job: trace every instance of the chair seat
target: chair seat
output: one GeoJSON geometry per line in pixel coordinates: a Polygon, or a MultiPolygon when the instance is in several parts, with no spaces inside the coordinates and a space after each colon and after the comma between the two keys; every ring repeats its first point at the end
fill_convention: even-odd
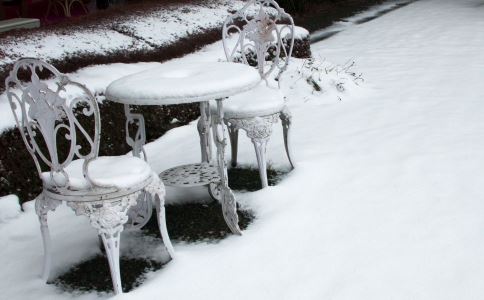
{"type": "MultiPolygon", "coordinates": [[[[280,112],[283,108],[285,104],[284,96],[280,90],[276,88],[268,87],[265,83],[261,83],[255,88],[246,92],[235,95],[224,101],[224,114],[225,118],[247,118],[270,115],[280,112]]],[[[212,112],[215,112],[217,107],[214,101],[209,103],[210,105],[212,112]]]]}
{"type": "MultiPolygon", "coordinates": [[[[153,173],[149,165],[143,160],[137,157],[125,156],[100,157],[90,162],[88,172],[90,179],[96,184],[105,187],[110,186],[115,187],[120,189],[124,189],[138,185],[149,178],[153,173]]],[[[79,159],[71,162],[65,169],[69,177],[69,188],[73,190],[85,190],[90,188],[88,181],[84,178],[82,169],[83,167],[84,159],[79,159]]],[[[55,183],[48,172],[44,172],[41,176],[44,183],[48,186],[54,186],[65,183],[65,178],[60,174],[54,174],[55,183]]]]}

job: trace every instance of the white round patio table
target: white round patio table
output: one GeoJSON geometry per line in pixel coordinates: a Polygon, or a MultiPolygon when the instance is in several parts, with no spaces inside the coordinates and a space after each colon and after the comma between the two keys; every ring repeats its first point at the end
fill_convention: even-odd
{"type": "Polygon", "coordinates": [[[260,83],[261,79],[256,69],[243,64],[228,62],[212,62],[186,65],[179,63],[166,63],[161,66],[123,77],[113,82],[107,87],[106,96],[108,100],[124,104],[127,119],[126,126],[127,142],[133,149],[133,154],[139,157],[143,153],[146,160],[146,155],[142,147],[146,140],[143,115],[131,112],[130,105],[171,105],[191,103],[200,103],[201,116],[198,124],[203,162],[175,167],[161,173],[160,177],[167,186],[185,187],[198,186],[208,186],[210,194],[221,202],[224,219],[233,233],[241,234],[238,222],[235,197],[228,184],[225,156],[226,137],[223,122],[223,101],[230,96],[250,90],[260,83]],[[217,152],[217,162],[213,163],[211,157],[210,127],[212,127],[214,140],[217,152]],[[217,103],[217,111],[216,115],[211,115],[209,104],[214,99],[217,103]],[[135,135],[131,138],[130,129],[137,124],[137,130],[135,135]]]}

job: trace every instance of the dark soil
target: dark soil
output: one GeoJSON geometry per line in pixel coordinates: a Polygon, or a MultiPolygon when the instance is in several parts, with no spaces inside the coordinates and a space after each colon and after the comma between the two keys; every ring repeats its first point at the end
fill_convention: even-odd
{"type": "MultiPolygon", "coordinates": [[[[259,173],[258,169],[252,168],[248,168],[236,167],[228,170],[229,184],[232,189],[238,191],[248,191],[250,192],[259,190],[262,188],[260,180],[259,173]]],[[[287,172],[279,170],[275,170],[269,167],[267,171],[269,186],[275,186],[287,172]]]]}
{"type": "MultiPolygon", "coordinates": [[[[226,225],[221,212],[221,205],[215,201],[211,202],[179,205],[170,205],[166,206],[167,225],[171,240],[175,243],[180,242],[190,243],[203,242],[211,242],[215,243],[231,235],[230,231],[226,225]]],[[[51,282],[60,288],[70,293],[101,292],[112,293],[112,285],[107,257],[100,254],[75,266],[51,282]]],[[[145,280],[148,273],[159,270],[165,265],[161,261],[150,259],[143,259],[128,257],[121,257],[121,274],[124,292],[128,292],[139,286],[145,280]]],[[[233,168],[228,171],[231,179],[231,186],[234,190],[251,191],[260,189],[260,183],[258,170],[253,168],[233,168]]],[[[149,222],[142,230],[143,234],[149,235],[161,240],[156,217],[152,216],[149,222]]],[[[244,230],[256,219],[252,212],[238,209],[240,229],[244,230]]],[[[275,185],[281,178],[285,172],[270,169],[268,175],[270,184],[275,185]]]]}
{"type": "MultiPolygon", "coordinates": [[[[221,205],[214,201],[206,204],[190,204],[171,206],[166,206],[167,225],[172,242],[182,241],[190,243],[201,242],[217,242],[231,234],[223,219],[221,205]]],[[[75,266],[67,272],[55,279],[52,283],[56,285],[63,290],[74,293],[85,292],[112,292],[112,284],[108,262],[105,255],[98,255],[75,266]]],[[[121,257],[120,267],[124,293],[128,292],[141,284],[145,279],[147,273],[159,270],[163,267],[164,263],[151,259],[143,259],[128,257],[121,257]]],[[[157,238],[162,243],[155,214],[153,215],[147,225],[142,229],[143,233],[157,238]]],[[[239,224],[242,230],[246,229],[254,219],[254,215],[247,211],[238,210],[239,224]]]]}
{"type": "MultiPolygon", "coordinates": [[[[72,269],[58,277],[52,283],[56,285],[63,290],[71,293],[100,292],[112,293],[112,284],[108,261],[106,255],[98,255],[73,267],[72,269]]],[[[136,259],[137,258],[120,257],[121,278],[124,292],[129,292],[141,284],[147,273],[161,269],[163,265],[162,263],[154,260],[136,259]]]]}

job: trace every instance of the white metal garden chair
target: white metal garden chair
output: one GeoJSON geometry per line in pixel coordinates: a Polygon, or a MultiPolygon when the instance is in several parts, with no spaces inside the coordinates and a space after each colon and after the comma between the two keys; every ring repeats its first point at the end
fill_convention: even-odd
{"type": "Polygon", "coordinates": [[[274,0],[250,0],[242,9],[227,18],[223,26],[223,44],[226,57],[228,61],[237,61],[254,66],[258,69],[262,81],[259,86],[248,92],[231,97],[225,104],[224,120],[229,130],[232,154],[232,166],[237,166],[238,131],[242,129],[252,141],[256,153],[261,181],[263,187],[268,187],[267,170],[266,145],[272,133],[272,126],[281,119],[286,152],[291,166],[294,167],[291,157],[289,138],[289,132],[291,124],[291,115],[286,105],[285,98],[280,90],[281,76],[287,67],[291,56],[294,44],[294,32],[295,28],[293,19],[274,0]]]}
{"type": "Polygon", "coordinates": [[[163,183],[144,160],[132,156],[98,157],[100,138],[100,115],[98,105],[92,93],[83,85],[72,81],[52,66],[39,60],[27,58],[17,61],[6,81],[7,95],[17,124],[28,151],[32,156],[43,184],[43,191],[35,201],[36,212],[40,220],[44,249],[43,279],[49,280],[51,257],[51,244],[47,221],[48,212],[55,210],[63,201],[77,213],[88,217],[92,226],[98,231],[104,245],[109,263],[115,294],[122,293],[119,262],[120,235],[125,227],[140,227],[146,224],[151,216],[153,197],[156,206],[160,232],[165,246],[172,258],[174,253],[166,228],[164,202],[165,189],[163,183]],[[53,83],[49,86],[38,77],[40,73],[53,75],[53,83]]]}

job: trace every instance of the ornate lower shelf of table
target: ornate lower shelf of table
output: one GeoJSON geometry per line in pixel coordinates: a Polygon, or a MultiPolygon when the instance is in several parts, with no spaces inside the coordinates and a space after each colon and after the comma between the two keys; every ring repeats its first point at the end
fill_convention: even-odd
{"type": "Polygon", "coordinates": [[[202,186],[207,185],[211,183],[216,183],[220,182],[220,178],[218,168],[216,165],[208,163],[199,163],[197,164],[191,164],[179,166],[169,169],[164,171],[159,175],[162,180],[166,186],[184,187],[193,186],[202,186]]]}

